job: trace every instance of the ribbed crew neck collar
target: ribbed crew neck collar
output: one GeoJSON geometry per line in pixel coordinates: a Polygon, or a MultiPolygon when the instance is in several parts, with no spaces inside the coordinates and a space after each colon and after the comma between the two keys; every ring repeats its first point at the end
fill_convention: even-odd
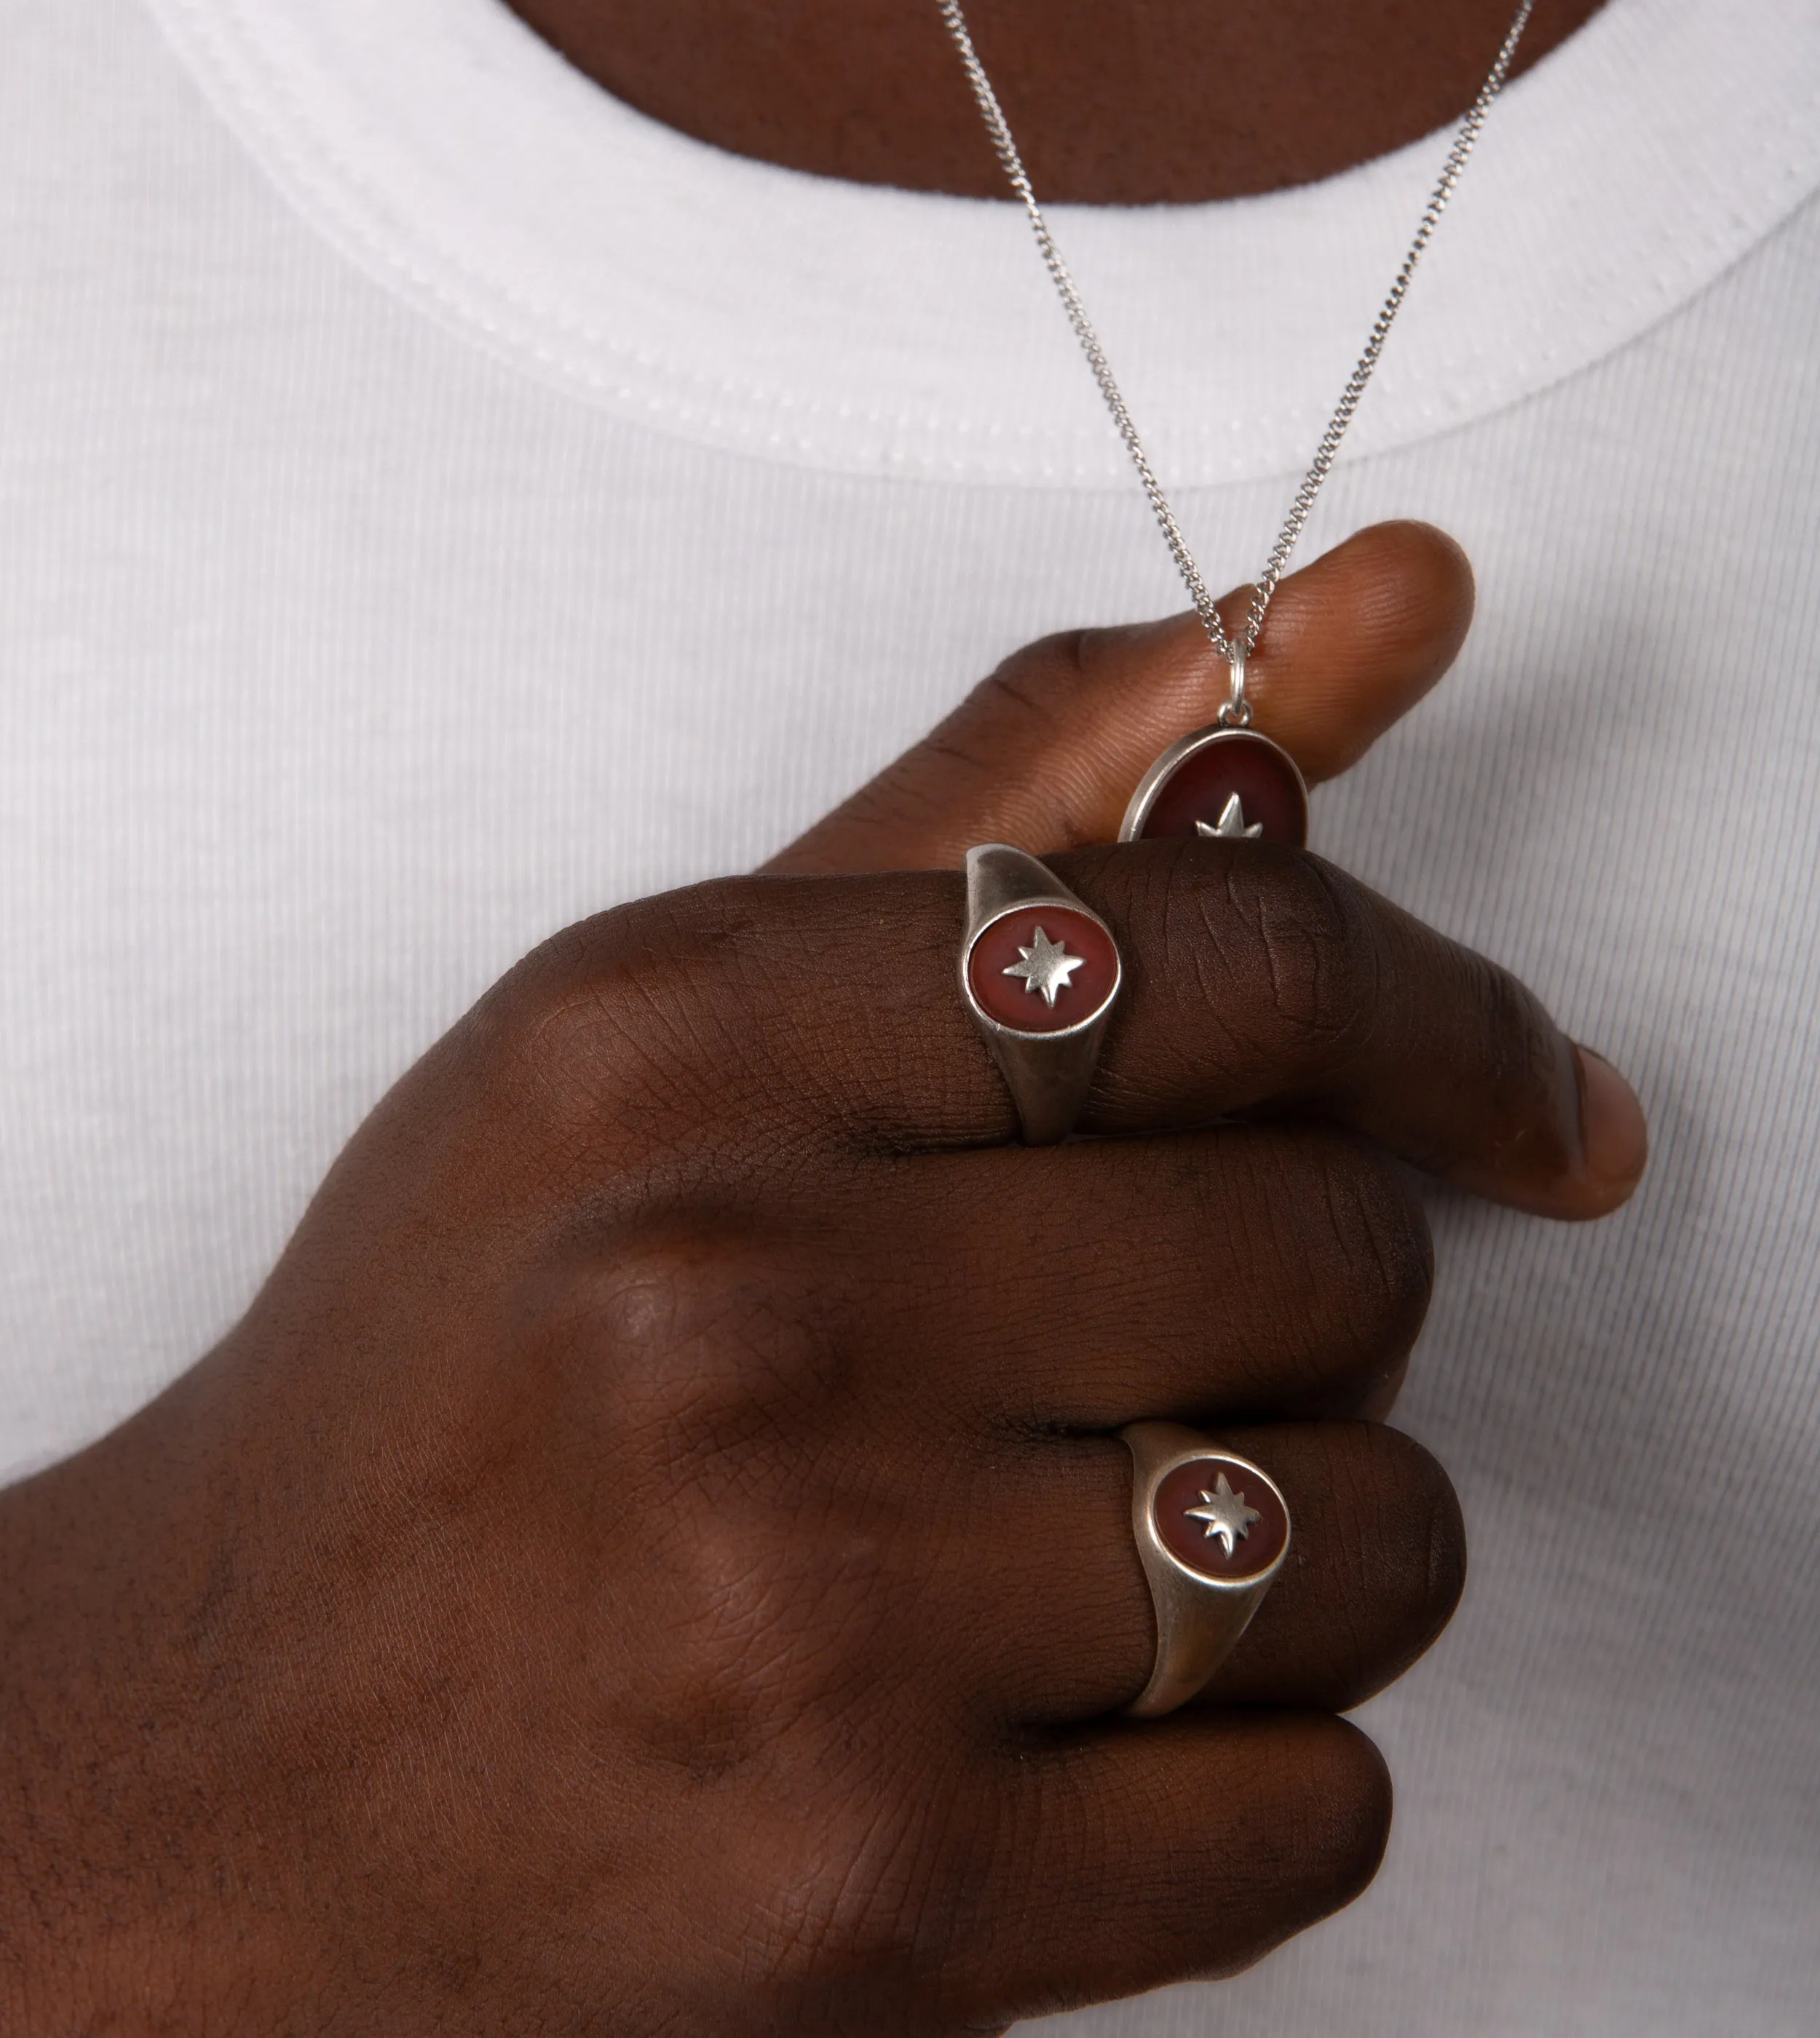
{"type": "MultiPolygon", "coordinates": [[[[223,116],[295,204],[344,253],[427,316],[523,369],[621,418],[720,448],[834,471],[1025,486],[1130,487],[1124,457],[1014,206],[844,184],[731,157],[643,118],[578,74],[492,0],[147,0],[223,116]]],[[[1435,240],[1348,445],[1351,457],[1408,444],[1520,400],[1616,350],[1700,291],[1820,186],[1820,13],[1807,0],[1615,0],[1505,93],[1435,240]]],[[[1333,179],[1286,192],[1196,206],[1054,209],[1054,225],[1159,465],[1176,485],[1208,485],[1297,470],[1310,454],[1438,172],[1447,138],[1439,134],[1333,179]]]]}

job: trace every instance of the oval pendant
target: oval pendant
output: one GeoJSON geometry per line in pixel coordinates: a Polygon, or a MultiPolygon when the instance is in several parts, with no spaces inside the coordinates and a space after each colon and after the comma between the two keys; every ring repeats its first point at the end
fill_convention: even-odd
{"type": "Polygon", "coordinates": [[[1147,771],[1132,797],[1120,829],[1119,841],[1194,837],[1257,840],[1302,847],[1308,839],[1309,805],[1306,785],[1293,758],[1281,745],[1253,729],[1216,724],[1189,733],[1166,748],[1147,771]]]}

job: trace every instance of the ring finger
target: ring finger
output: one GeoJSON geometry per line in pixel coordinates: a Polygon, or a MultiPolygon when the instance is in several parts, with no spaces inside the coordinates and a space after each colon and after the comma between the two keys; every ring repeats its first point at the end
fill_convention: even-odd
{"type": "MultiPolygon", "coordinates": [[[[1465,1580],[1465,1536],[1458,1501],[1440,1465],[1411,1439],[1375,1423],[1352,1422],[1269,1425],[1214,1432],[1215,1441],[1265,1468],[1283,1492],[1294,1528],[1288,1558],[1242,1639],[1203,1695],[1206,1703],[1343,1710],[1391,1682],[1430,1645],[1452,1613],[1465,1580]]],[[[1016,1455],[994,1447],[982,1457],[979,1505],[946,1536],[937,1557],[935,1593],[943,1652],[976,1700],[999,1719],[1023,1724],[1078,1721],[1122,1710],[1146,1684],[1156,1654],[1156,1619],[1131,1527],[1132,1457],[1116,1437],[1033,1441],[1016,1455]]]]}

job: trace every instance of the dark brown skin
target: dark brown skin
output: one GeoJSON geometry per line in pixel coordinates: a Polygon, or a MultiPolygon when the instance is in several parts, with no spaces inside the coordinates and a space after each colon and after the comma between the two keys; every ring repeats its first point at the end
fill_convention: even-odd
{"type": "MultiPolygon", "coordinates": [[[[969,0],[968,18],[1039,195],[1047,200],[1125,204],[1210,201],[1327,177],[1457,120],[1472,101],[1509,27],[1513,0],[969,0]]],[[[586,75],[655,119],[731,151],[829,176],[973,195],[1003,196],[1006,186],[932,0],[511,0],[516,12],[586,75]]],[[[1520,74],[1589,19],[1601,0],[1538,0],[1514,67],[1520,74]]]]}
{"type": "MultiPolygon", "coordinates": [[[[572,930],[526,960],[403,1081],[343,1154],[245,1323],[149,1410],[79,1457],[0,1496],[0,2029],[42,2032],[936,2038],[1244,1964],[1357,1892],[1382,1850],[1390,1793],[1376,1751],[1336,1714],[1400,1673],[1446,1621],[1464,1575],[1460,1514],[1441,1468],[1382,1426],[1426,1305],[1430,1250],[1406,1165],[1553,1217],[1597,1217],[1628,1196],[1646,1156],[1642,1114],[1615,1070],[1569,1045],[1522,987],[1310,857],[1219,843],[1100,850],[1142,765],[1215,706],[1224,679],[1192,619],[1056,638],[1013,657],[942,728],[776,860],[772,873],[637,903],[572,930]],[[961,850],[995,836],[1041,850],[1117,930],[1128,972],[1086,1128],[1124,1136],[1030,1153],[953,988],[961,850]],[[1291,1563],[1203,1707],[1141,1728],[1119,1720],[1155,1646],[1116,1428],[1139,1415],[1202,1423],[1272,1468],[1295,1515],[1291,1563]]],[[[1046,196],[1121,202],[1211,198],[1321,176],[1450,120],[1469,99],[1503,29],[1506,0],[1232,0],[1230,6],[977,0],[976,28],[1046,196]]],[[[1000,187],[932,7],[912,0],[522,0],[526,20],[623,97],[721,146],[832,175],[984,193],[1000,187]]],[[[1449,540],[1407,524],[1368,531],[1284,583],[1251,672],[1259,718],[1318,779],[1344,770],[1446,671],[1470,621],[1471,574],[1449,540]]],[[[1541,0],[1526,62],[1592,12],[1589,0],[1541,0]]]]}
{"type": "MultiPolygon", "coordinates": [[[[1616,1073],[1575,1051],[1519,985],[1308,855],[1211,842],[1066,850],[1056,866],[1114,926],[1129,972],[1085,1127],[1121,1137],[1021,1150],[1006,1092],[954,991],[961,884],[952,872],[747,877],[634,904],[571,930],[525,960],[396,1087],[339,1160],[249,1316],[214,1354],[110,1438],[0,1498],[0,2029],[43,2033],[615,2034],[615,2038],[959,2038],[1037,2011],[1235,1969],[1354,1896],[1374,1871],[1390,1811],[1382,1760],[1337,1714],[1400,1673],[1447,1619],[1464,1575],[1459,1510],[1434,1460],[1382,1426],[1427,1302],[1430,1247],[1405,1162],[1524,1208],[1588,1218],[1621,1203],[1644,1165],[1642,1116],[1616,1073]],[[1291,1561],[1203,1707],[1139,1727],[1117,1716],[1146,1680],[1154,1643],[1117,1427],[1140,1415],[1201,1423],[1271,1468],[1295,1512],[1291,1561]]],[[[1115,722],[1151,738],[1203,714],[1219,675],[1189,627],[1055,638],[1015,657],[932,738],[779,862],[820,873],[940,860],[1014,817],[1041,847],[1090,838],[1130,778],[1115,722]]],[[[1340,769],[1439,675],[1465,631],[1471,580],[1458,547],[1420,525],[1371,531],[1285,583],[1256,678],[1260,718],[1318,775],[1340,769]]]]}

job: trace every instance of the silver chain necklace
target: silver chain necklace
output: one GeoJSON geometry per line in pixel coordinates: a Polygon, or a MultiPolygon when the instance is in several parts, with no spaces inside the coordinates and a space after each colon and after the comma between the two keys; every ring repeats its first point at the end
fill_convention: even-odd
{"type": "MultiPolygon", "coordinates": [[[[999,161],[1028,217],[1040,252],[1207,635],[1230,671],[1230,691],[1215,729],[1228,733],[1248,730],[1252,713],[1245,691],[1246,661],[1254,650],[1272,599],[1377,363],[1413,275],[1506,78],[1535,0],[1521,0],[1494,63],[1459,126],[1416,232],[1257,582],[1242,628],[1230,636],[1147,453],[1105,352],[1037,199],[999,101],[977,54],[959,0],[937,0],[999,161]]],[[[1200,775],[1213,760],[1212,729],[1184,739],[1156,761],[1135,795],[1120,836],[1194,831],[1180,825],[1163,826],[1158,809],[1181,768],[1205,752],[1200,775]]],[[[1287,813],[1280,824],[1245,823],[1243,789],[1234,789],[1219,806],[1217,824],[1197,817],[1195,826],[1204,834],[1306,837],[1306,797],[1292,760],[1278,752],[1299,787],[1299,832],[1287,813]]],[[[1219,754],[1223,766],[1241,763],[1238,750],[1229,744],[1219,754]]],[[[1177,799],[1177,820],[1196,803],[1177,799]]],[[[1268,743],[1262,736],[1250,734],[1247,746],[1268,743]]]]}

